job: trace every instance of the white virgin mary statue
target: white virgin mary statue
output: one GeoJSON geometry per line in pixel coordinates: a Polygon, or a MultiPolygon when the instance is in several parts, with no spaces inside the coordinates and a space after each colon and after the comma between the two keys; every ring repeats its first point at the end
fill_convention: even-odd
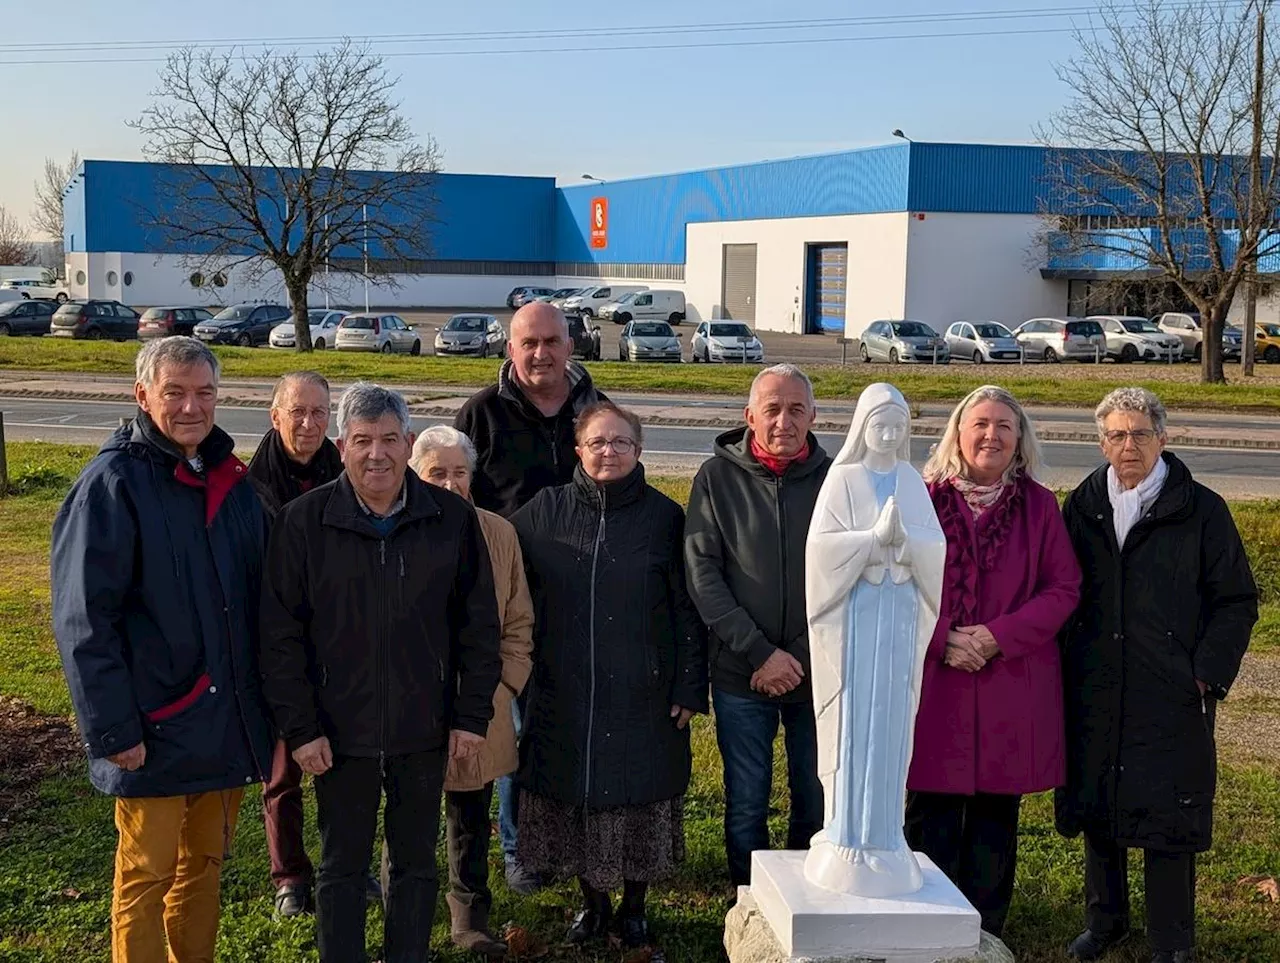
{"type": "Polygon", "coordinates": [[[828,890],[882,898],[915,893],[924,883],[920,867],[903,834],[906,787],[925,654],[938,618],[946,550],[945,539],[923,480],[909,462],[910,412],[902,393],[887,383],[867,386],[859,399],[846,442],[834,461],[818,497],[806,544],[806,585],[820,777],[825,793],[825,827],[814,838],[804,866],[807,880],[828,890]]]}

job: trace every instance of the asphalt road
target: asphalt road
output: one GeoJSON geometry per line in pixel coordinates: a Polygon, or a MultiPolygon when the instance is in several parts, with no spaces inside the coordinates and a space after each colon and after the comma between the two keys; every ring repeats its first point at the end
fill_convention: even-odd
{"type": "MultiPolygon", "coordinates": [[[[98,444],[118,426],[120,418],[133,416],[134,406],[121,402],[8,398],[0,400],[8,440],[39,440],[69,443],[98,444]]],[[[1264,451],[1182,448],[1177,451],[1197,478],[1226,495],[1239,497],[1249,495],[1280,496],[1280,451],[1264,451]]],[[[644,461],[655,471],[691,472],[712,453],[713,441],[723,428],[655,426],[646,428],[644,461]]],[[[1056,486],[1074,485],[1101,462],[1098,448],[1094,444],[1053,442],[1042,445],[1051,470],[1045,481],[1056,486]]],[[[260,408],[220,406],[218,424],[232,435],[241,451],[252,449],[270,424],[267,410],[260,408]]],[[[911,459],[918,465],[922,464],[934,439],[913,438],[911,459]]],[[[824,433],[819,436],[822,445],[834,455],[844,442],[844,435],[824,433]]],[[[414,427],[425,428],[428,422],[421,419],[414,427]]]]}

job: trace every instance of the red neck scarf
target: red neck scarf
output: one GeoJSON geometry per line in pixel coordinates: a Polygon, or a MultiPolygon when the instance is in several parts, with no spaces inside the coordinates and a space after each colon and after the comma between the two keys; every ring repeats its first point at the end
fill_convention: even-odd
{"type": "Polygon", "coordinates": [[[796,456],[787,457],[775,456],[771,454],[758,444],[753,435],[750,439],[750,451],[753,457],[763,466],[775,475],[781,477],[791,464],[804,462],[810,456],[810,446],[807,440],[803,449],[796,456]]]}

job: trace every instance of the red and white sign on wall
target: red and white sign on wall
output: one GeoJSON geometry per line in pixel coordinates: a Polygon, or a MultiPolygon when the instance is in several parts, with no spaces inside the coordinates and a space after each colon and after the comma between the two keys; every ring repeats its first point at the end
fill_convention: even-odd
{"type": "Polygon", "coordinates": [[[592,199],[591,206],[590,247],[594,249],[605,249],[607,245],[608,219],[608,199],[604,197],[597,197],[592,199]]]}

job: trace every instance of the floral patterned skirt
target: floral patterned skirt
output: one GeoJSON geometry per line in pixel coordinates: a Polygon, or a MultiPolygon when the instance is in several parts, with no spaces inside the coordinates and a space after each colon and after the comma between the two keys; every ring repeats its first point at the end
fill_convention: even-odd
{"type": "Polygon", "coordinates": [[[683,795],[655,803],[597,809],[571,806],[524,790],[519,801],[518,834],[518,854],[521,864],[535,872],[563,877],[580,876],[595,889],[610,890],[619,888],[624,880],[651,882],[670,877],[684,858],[683,795]]]}

